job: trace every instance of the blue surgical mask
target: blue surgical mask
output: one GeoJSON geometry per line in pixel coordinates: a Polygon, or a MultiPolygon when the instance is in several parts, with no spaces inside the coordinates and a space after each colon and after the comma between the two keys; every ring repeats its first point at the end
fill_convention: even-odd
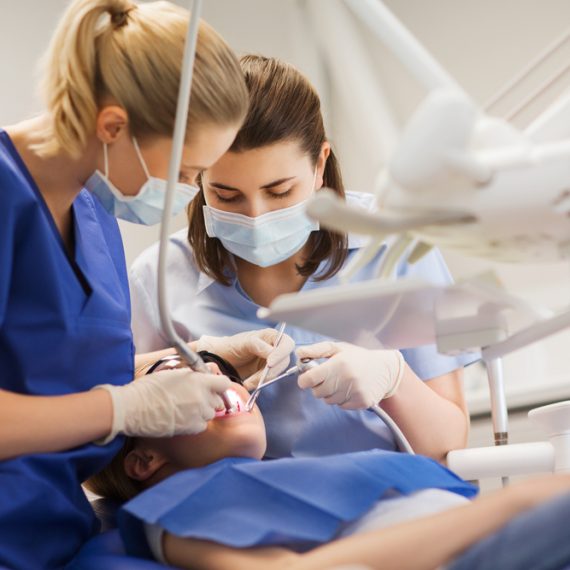
{"type": "MultiPolygon", "coordinates": [[[[161,221],[166,193],[167,181],[162,179],[151,177],[136,140],[133,137],[133,142],[138,158],[147,177],[147,180],[135,196],[124,196],[109,179],[108,155],[107,145],[104,143],[104,174],[97,169],[85,183],[85,187],[97,197],[108,212],[118,218],[134,223],[146,225],[154,225],[161,221]]],[[[176,215],[182,211],[195,196],[199,190],[196,186],[189,185],[178,182],[175,189],[172,214],[176,215]]]]}
{"type": "Polygon", "coordinates": [[[296,253],[305,245],[311,233],[319,229],[319,223],[308,218],[305,213],[306,200],[293,206],[266,213],[257,217],[250,217],[240,214],[219,210],[206,205],[203,208],[207,236],[220,239],[225,249],[242,259],[261,267],[266,267],[275,265],[287,259],[296,253]]]}

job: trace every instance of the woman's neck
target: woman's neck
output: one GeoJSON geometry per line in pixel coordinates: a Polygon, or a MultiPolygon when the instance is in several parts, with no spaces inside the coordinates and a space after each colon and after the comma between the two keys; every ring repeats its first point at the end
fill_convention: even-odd
{"type": "Polygon", "coordinates": [[[259,305],[265,307],[269,306],[274,299],[281,294],[299,292],[308,278],[298,273],[297,265],[303,265],[305,252],[303,248],[300,252],[280,263],[266,268],[260,267],[236,257],[237,275],[241,286],[253,301],[259,305]]]}
{"type": "Polygon", "coordinates": [[[79,159],[74,159],[62,151],[53,156],[45,157],[39,155],[33,147],[43,141],[47,119],[41,116],[17,124],[6,128],[7,132],[35,182],[42,196],[67,247],[71,248],[71,205],[81,190],[85,181],[95,169],[96,159],[96,152],[94,143],[89,144],[79,159]]]}

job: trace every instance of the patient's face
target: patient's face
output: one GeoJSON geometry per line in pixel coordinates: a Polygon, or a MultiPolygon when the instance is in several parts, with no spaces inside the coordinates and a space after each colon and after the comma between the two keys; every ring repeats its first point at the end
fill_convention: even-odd
{"type": "Polygon", "coordinates": [[[154,484],[178,471],[191,468],[201,467],[227,457],[244,457],[260,459],[264,454],[266,446],[265,428],[262,416],[256,405],[251,412],[245,412],[245,404],[249,396],[248,391],[236,382],[232,386],[234,398],[239,399],[239,412],[227,415],[222,409],[214,419],[210,420],[205,431],[198,434],[156,439],[144,438],[137,439],[136,448],[142,450],[155,460],[162,460],[161,464],[157,464],[157,470],[148,479],[149,484],[154,484]]]}

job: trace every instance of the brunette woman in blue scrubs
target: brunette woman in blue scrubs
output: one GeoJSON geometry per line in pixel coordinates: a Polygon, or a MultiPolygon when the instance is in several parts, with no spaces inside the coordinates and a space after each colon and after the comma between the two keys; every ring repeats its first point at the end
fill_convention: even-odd
{"type": "MultiPolygon", "coordinates": [[[[45,114],[0,131],[0,567],[31,569],[62,568],[98,527],[80,483],[103,468],[122,445],[116,434],[157,436],[201,432],[222,402],[220,395],[231,383],[225,376],[177,371],[161,372],[132,382],[135,367],[169,353],[173,350],[135,357],[130,326],[130,303],[122,244],[114,215],[142,224],[159,220],[171,145],[184,40],[189,17],[186,11],[164,1],[138,5],[126,0],[74,0],[65,13],[47,53],[44,84],[45,114]]],[[[247,92],[238,62],[229,48],[211,28],[202,22],[199,35],[188,130],[176,200],[178,210],[190,201],[196,176],[216,161],[230,145],[247,110],[247,92]]],[[[224,339],[214,349],[223,356],[230,349],[234,365],[247,369],[270,353],[273,334],[265,331],[224,339]]]]}

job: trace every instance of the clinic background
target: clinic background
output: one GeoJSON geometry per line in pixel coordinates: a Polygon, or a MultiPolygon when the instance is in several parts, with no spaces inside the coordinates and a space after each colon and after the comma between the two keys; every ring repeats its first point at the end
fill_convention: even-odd
{"type": "MultiPolygon", "coordinates": [[[[339,0],[205,0],[203,14],[238,53],[254,52],[282,58],[300,68],[312,81],[321,95],[328,133],[340,159],[347,188],[358,191],[369,191],[388,155],[386,144],[394,138],[426,93],[339,0]]],[[[385,4],[396,14],[477,102],[483,104],[527,63],[566,29],[570,20],[569,0],[385,0],[385,4]]],[[[36,91],[37,60],[41,56],[67,0],[0,0],[0,125],[5,126],[29,116],[40,108],[36,91]]],[[[512,442],[542,439],[527,423],[525,408],[541,403],[570,398],[570,330],[505,358],[507,398],[510,409],[520,411],[511,415],[512,442]]],[[[558,308],[570,303],[570,263],[544,266],[512,266],[471,259],[443,251],[455,278],[466,277],[493,268],[509,291],[543,307],[558,308]]],[[[466,381],[470,409],[475,419],[471,445],[489,445],[493,436],[487,424],[488,399],[482,367],[475,366],[468,370],[466,381]]],[[[139,253],[158,238],[158,227],[148,228],[120,222],[129,266],[139,253]]],[[[530,108],[517,119],[519,126],[526,125],[538,110],[530,108]]],[[[556,87],[537,104],[546,104],[564,85],[556,87]]],[[[173,223],[173,231],[186,225],[183,214],[173,223]]],[[[523,83],[519,98],[534,85],[523,83]]],[[[540,73],[530,80],[540,83],[540,73]]],[[[556,67],[556,61],[543,71],[556,67]]],[[[558,57],[569,57],[568,51],[558,57]]],[[[516,98],[505,103],[516,103],[516,98]]]]}

